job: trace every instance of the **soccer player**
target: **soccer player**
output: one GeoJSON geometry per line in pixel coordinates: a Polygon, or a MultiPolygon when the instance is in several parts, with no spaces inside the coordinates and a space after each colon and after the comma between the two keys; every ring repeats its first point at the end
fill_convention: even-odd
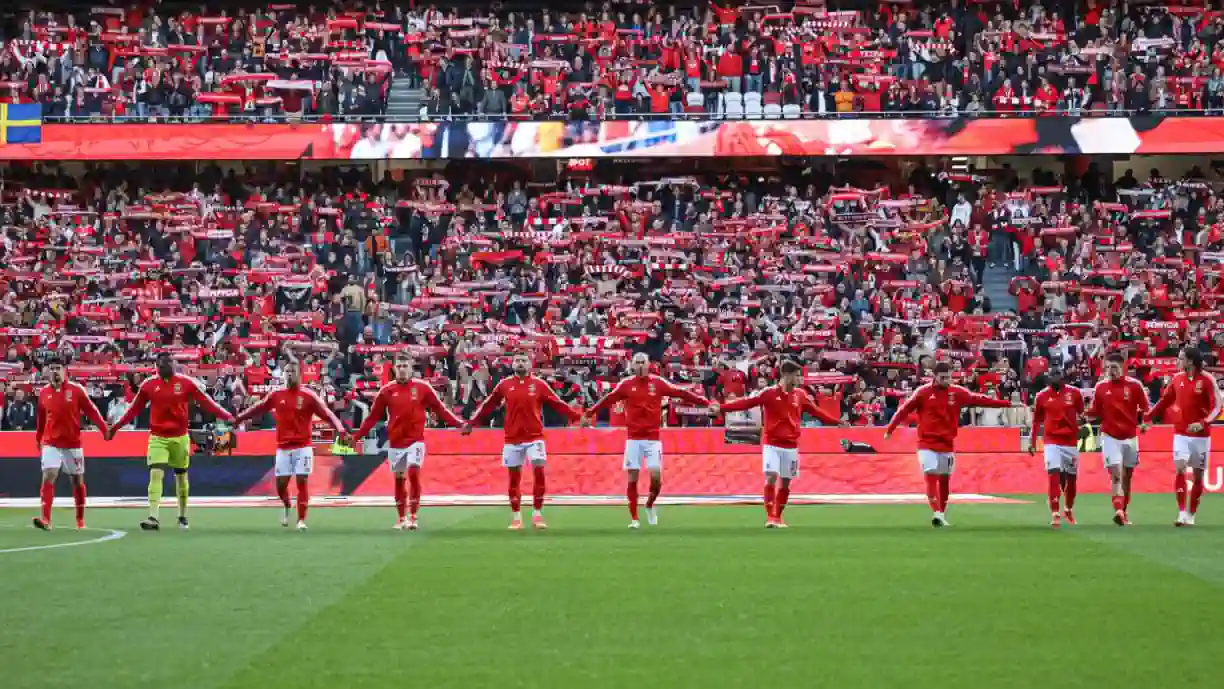
{"type": "Polygon", "coordinates": [[[290,524],[290,506],[289,485],[291,478],[296,480],[297,494],[297,531],[307,531],[306,521],[309,503],[309,478],[313,467],[312,422],[316,416],[328,423],[337,434],[342,436],[347,432],[342,423],[315,392],[301,385],[300,364],[293,360],[284,367],[285,387],[272,392],[238,415],[235,425],[270,412],[275,417],[277,442],[274,468],[278,495],[285,509],[281,523],[285,528],[290,524]]]}
{"type": "Polygon", "coordinates": [[[66,368],[58,359],[47,361],[45,369],[50,383],[39,392],[37,411],[36,441],[41,457],[42,481],[40,490],[41,515],[32,519],[34,527],[48,531],[52,529],[52,505],[54,500],[56,479],[61,471],[69,476],[72,488],[77,529],[85,529],[84,514],[86,499],[86,488],[84,480],[84,462],[81,439],[81,415],[83,414],[106,435],[107,424],[83,387],[67,380],[66,368]]]}
{"type": "Polygon", "coordinates": [[[526,354],[516,354],[512,360],[513,375],[501,381],[478,407],[471,420],[463,425],[463,433],[468,434],[504,402],[506,409],[504,432],[503,466],[508,470],[509,482],[508,497],[512,513],[511,530],[521,530],[521,469],[528,460],[533,467],[533,526],[537,529],[548,528],[542,513],[546,488],[545,477],[546,453],[541,412],[543,403],[547,403],[571,421],[579,420],[582,414],[563,402],[545,381],[531,374],[531,362],[526,354]]]}
{"type": "Polygon", "coordinates": [[[149,515],[140,525],[144,531],[160,530],[159,510],[162,497],[164,472],[168,467],[174,471],[179,512],[178,523],[180,530],[189,529],[187,514],[189,490],[188,471],[190,463],[191,444],[188,432],[189,406],[193,401],[210,414],[224,421],[233,421],[233,416],[210,397],[199,382],[193,378],[177,373],[174,360],[170,354],[163,352],[156,359],[157,374],[142,383],[129,409],[105,434],[107,440],[113,438],[116,432],[134,419],[148,406],[150,410],[150,431],[147,454],[149,473],[148,493],[149,515]]]}
{"type": "Polygon", "coordinates": [[[1075,524],[1074,504],[1077,493],[1077,475],[1079,456],[1078,440],[1079,420],[1084,411],[1083,397],[1079,390],[1063,385],[1063,371],[1054,367],[1047,372],[1048,386],[1039,392],[1035,399],[1032,414],[1032,429],[1029,455],[1035,454],[1037,437],[1043,432],[1045,466],[1048,476],[1048,497],[1051,514],[1051,527],[1059,528],[1064,517],[1068,524],[1075,524]],[[1060,512],[1060,505],[1065,499],[1065,510],[1060,512]]]}
{"type": "Polygon", "coordinates": [[[788,528],[782,516],[789,498],[791,481],[799,475],[799,459],[798,447],[803,411],[808,413],[827,425],[840,425],[839,419],[820,409],[799,385],[802,378],[802,367],[790,360],[783,360],[779,366],[780,376],[779,383],[747,397],[710,406],[715,416],[721,412],[744,411],[758,407],[763,409],[763,439],[762,456],[765,479],[764,504],[767,516],[765,528],[788,528]]]}
{"type": "Polygon", "coordinates": [[[649,495],[646,504],[648,525],[657,525],[656,502],[662,488],[662,445],[660,439],[662,404],[664,398],[680,399],[691,404],[708,407],[711,403],[701,396],[673,385],[666,380],[650,373],[650,362],[646,353],[638,352],[631,359],[632,376],[623,380],[584,414],[582,424],[587,427],[598,412],[619,402],[625,401],[627,435],[623,466],[627,473],[627,496],[631,519],[629,529],[637,529],[641,526],[638,517],[638,484],[641,467],[645,464],[651,478],[649,495]]]}
{"type": "Polygon", "coordinates": [[[423,380],[413,379],[413,367],[411,357],[401,352],[394,361],[394,381],[381,388],[366,419],[355,434],[356,438],[364,438],[385,415],[389,415],[388,426],[388,462],[394,475],[395,497],[397,520],[394,529],[414,531],[418,529],[417,516],[421,498],[420,472],[426,451],[424,437],[427,413],[431,412],[438,418],[452,426],[461,427],[465,422],[444,405],[432,387],[423,380]],[[405,517],[406,507],[409,516],[405,517]]]}
{"type": "Polygon", "coordinates": [[[1175,405],[1178,409],[1174,429],[1173,457],[1175,469],[1175,490],[1179,513],[1174,523],[1176,527],[1193,526],[1204,488],[1204,480],[1210,452],[1210,425],[1220,415],[1222,399],[1214,377],[1203,370],[1202,352],[1194,346],[1186,346],[1179,353],[1180,374],[1175,375],[1163,391],[1159,400],[1146,415],[1146,420],[1157,418],[1169,407],[1175,405]],[[1190,490],[1187,506],[1187,468],[1193,471],[1193,486],[1190,490]]]}
{"type": "Polygon", "coordinates": [[[1093,398],[1084,415],[1100,419],[1101,447],[1104,463],[1111,476],[1114,514],[1113,522],[1119,526],[1130,525],[1128,512],[1133,474],[1139,462],[1137,435],[1148,427],[1140,422],[1150,407],[1147,393],[1141,382],[1125,375],[1125,360],[1120,353],[1110,353],[1105,360],[1105,380],[1100,381],[1095,388],[1093,398]]]}
{"type": "Polygon", "coordinates": [[[889,438],[901,422],[914,412],[918,413],[917,454],[925,478],[928,503],[933,511],[931,523],[936,527],[951,526],[946,517],[950,493],[950,477],[954,464],[954,444],[958,429],[961,410],[966,407],[1007,408],[1011,406],[1011,402],[973,393],[960,386],[952,385],[952,368],[946,361],[935,364],[933,382],[925,384],[913,393],[896,412],[885,430],[885,439],[889,438]]]}

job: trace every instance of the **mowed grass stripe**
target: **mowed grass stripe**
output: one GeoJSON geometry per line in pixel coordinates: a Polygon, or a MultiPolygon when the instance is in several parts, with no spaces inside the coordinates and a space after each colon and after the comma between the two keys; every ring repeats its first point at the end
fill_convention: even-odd
{"type": "Polygon", "coordinates": [[[1181,654],[1219,631],[1213,617],[1170,614],[1170,610],[1216,609],[1224,600],[1220,589],[1103,544],[1036,527],[1018,529],[975,506],[953,507],[955,528],[937,532],[926,524],[927,511],[918,506],[844,507],[819,506],[790,509],[791,531],[766,533],[755,508],[668,508],[658,530],[624,531],[625,512],[615,508],[552,509],[549,533],[505,533],[505,512],[490,512],[422,542],[246,666],[225,687],[259,687],[278,682],[297,688],[409,683],[435,687],[622,687],[636,682],[657,687],[743,687],[766,681],[797,685],[939,687],[1034,687],[1054,681],[1061,687],[1112,685],[1124,676],[1127,686],[1217,686],[1207,654],[1181,654]]]}
{"type": "MultiPolygon", "coordinates": [[[[0,641],[5,689],[189,687],[208,688],[224,682],[259,654],[313,619],[316,614],[423,540],[389,530],[394,517],[393,510],[313,510],[311,532],[302,535],[278,526],[279,511],[268,509],[195,509],[192,530],[181,534],[173,525],[174,510],[163,510],[163,532],[142,534],[136,524],[144,513],[137,510],[92,510],[89,515],[91,527],[128,529],[127,538],[94,546],[0,556],[0,641]]],[[[438,530],[472,516],[472,510],[438,510],[430,512],[430,528],[438,530]]],[[[16,525],[29,519],[28,511],[0,510],[0,525],[16,525]]]]}

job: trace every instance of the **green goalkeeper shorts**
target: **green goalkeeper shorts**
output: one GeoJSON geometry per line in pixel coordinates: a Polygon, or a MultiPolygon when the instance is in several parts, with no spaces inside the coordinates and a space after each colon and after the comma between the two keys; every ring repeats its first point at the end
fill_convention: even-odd
{"type": "Polygon", "coordinates": [[[157,436],[150,434],[148,443],[147,458],[148,465],[167,465],[173,469],[188,469],[190,462],[190,439],[188,435],[169,438],[157,436]]]}

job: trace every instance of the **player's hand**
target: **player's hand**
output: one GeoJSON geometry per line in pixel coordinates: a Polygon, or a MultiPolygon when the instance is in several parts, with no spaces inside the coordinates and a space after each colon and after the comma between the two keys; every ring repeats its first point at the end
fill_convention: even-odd
{"type": "Polygon", "coordinates": [[[579,418],[579,426],[583,428],[589,428],[591,425],[591,419],[588,415],[584,414],[579,418]]]}
{"type": "Polygon", "coordinates": [[[471,422],[465,423],[461,426],[461,435],[466,436],[471,434],[473,430],[471,422]]]}
{"type": "Polygon", "coordinates": [[[1030,456],[1035,456],[1036,450],[1035,442],[1030,442],[1030,444],[1027,451],[1030,456]]]}
{"type": "Polygon", "coordinates": [[[886,441],[887,440],[891,437],[892,433],[892,431],[887,429],[884,433],[883,437],[886,441]]]}
{"type": "Polygon", "coordinates": [[[1139,429],[1141,433],[1143,433],[1150,429],[1150,424],[1146,423],[1142,423],[1144,424],[1140,424],[1139,429]]]}
{"type": "Polygon", "coordinates": [[[1197,433],[1203,431],[1203,423],[1196,422],[1187,426],[1187,431],[1193,433],[1197,433]]]}
{"type": "Polygon", "coordinates": [[[106,442],[112,440],[115,434],[115,428],[106,428],[103,432],[103,437],[106,442]]]}
{"type": "Polygon", "coordinates": [[[851,423],[847,421],[841,421],[838,425],[839,428],[847,428],[851,427],[851,423]]]}
{"type": "Polygon", "coordinates": [[[709,405],[709,411],[713,416],[717,416],[721,414],[721,405],[716,402],[709,405]]]}

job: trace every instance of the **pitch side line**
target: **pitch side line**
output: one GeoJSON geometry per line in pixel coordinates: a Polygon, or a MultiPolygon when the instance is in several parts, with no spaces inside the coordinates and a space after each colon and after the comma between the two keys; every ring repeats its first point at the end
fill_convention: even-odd
{"type": "Polygon", "coordinates": [[[128,532],[121,530],[87,528],[82,531],[91,531],[106,532],[105,535],[88,540],[14,548],[0,549],[0,554],[45,550],[88,545],[101,543],[120,539],[126,536],[128,532]]]}

